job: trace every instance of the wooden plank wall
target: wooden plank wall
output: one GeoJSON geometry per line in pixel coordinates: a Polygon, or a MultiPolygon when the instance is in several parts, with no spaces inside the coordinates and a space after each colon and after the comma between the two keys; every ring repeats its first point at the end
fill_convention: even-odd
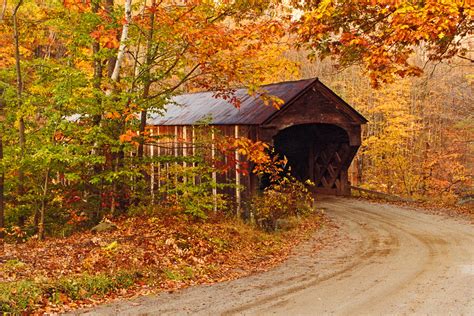
{"type": "MultiPolygon", "coordinates": [[[[242,210],[242,206],[246,200],[250,200],[255,180],[252,178],[250,169],[247,174],[237,171],[244,167],[238,163],[244,161],[245,157],[240,157],[236,151],[233,158],[238,162],[230,165],[231,160],[227,161],[226,157],[219,152],[213,140],[221,136],[236,137],[245,137],[255,140],[256,136],[255,127],[251,126],[241,125],[199,126],[162,126],[149,126],[147,129],[152,137],[157,139],[153,142],[149,141],[145,147],[145,155],[150,157],[163,156],[186,157],[197,156],[203,158],[210,163],[215,158],[231,166],[224,172],[216,172],[212,174],[213,179],[220,184],[232,184],[238,186],[239,188],[232,187],[216,188],[211,189],[213,194],[224,194],[229,196],[232,207],[239,214],[242,210]]],[[[149,169],[150,177],[150,192],[153,202],[159,198],[160,187],[169,176],[169,172],[172,162],[150,163],[149,169]]],[[[191,181],[194,183],[200,183],[201,179],[198,175],[192,179],[174,179],[177,181],[191,181]]],[[[181,165],[186,166],[190,163],[180,161],[181,165]]]]}

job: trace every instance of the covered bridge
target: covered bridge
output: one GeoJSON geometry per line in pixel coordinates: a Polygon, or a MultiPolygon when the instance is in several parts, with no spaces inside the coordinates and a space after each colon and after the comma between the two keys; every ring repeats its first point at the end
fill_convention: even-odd
{"type": "MultiPolygon", "coordinates": [[[[245,88],[236,90],[235,95],[240,101],[240,108],[237,108],[224,99],[215,97],[213,92],[203,92],[181,95],[174,98],[174,102],[168,105],[164,114],[154,114],[146,123],[154,135],[173,135],[187,143],[194,143],[194,126],[205,118],[225,135],[237,137],[245,137],[257,141],[265,141],[273,146],[276,152],[287,157],[293,175],[300,180],[312,180],[316,185],[315,192],[338,195],[349,195],[348,169],[361,143],[361,127],[367,120],[316,78],[303,80],[271,84],[261,87],[269,93],[285,101],[279,110],[271,106],[265,105],[261,98],[250,96],[245,88]]],[[[236,168],[227,172],[223,179],[216,178],[217,182],[222,181],[232,181],[245,187],[244,192],[235,192],[239,203],[242,195],[251,195],[259,186],[257,177],[251,173],[245,176],[237,172],[236,168]]],[[[193,154],[187,146],[177,147],[171,153],[184,156],[193,154]]],[[[149,146],[150,155],[158,155],[163,154],[149,146]]]]}

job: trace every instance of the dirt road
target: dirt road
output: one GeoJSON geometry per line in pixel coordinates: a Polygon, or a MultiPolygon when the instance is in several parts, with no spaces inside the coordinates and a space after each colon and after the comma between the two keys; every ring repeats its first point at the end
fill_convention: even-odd
{"type": "Polygon", "coordinates": [[[440,315],[474,315],[474,228],[460,221],[422,213],[397,207],[348,199],[330,198],[319,203],[341,226],[338,235],[331,237],[331,244],[316,252],[314,248],[315,240],[321,241],[322,236],[315,236],[313,241],[307,242],[298,249],[298,253],[282,265],[272,271],[229,282],[208,286],[193,287],[177,293],[167,294],[104,306],[88,313],[89,315],[118,314],[125,315],[186,314],[217,315],[265,315],[269,314],[290,315],[389,315],[421,314],[440,315]]]}

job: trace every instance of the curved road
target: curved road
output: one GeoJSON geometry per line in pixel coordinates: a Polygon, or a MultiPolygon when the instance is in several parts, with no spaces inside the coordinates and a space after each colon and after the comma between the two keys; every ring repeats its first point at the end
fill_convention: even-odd
{"type": "Polygon", "coordinates": [[[458,220],[423,213],[399,207],[341,198],[328,198],[318,204],[341,226],[335,235],[328,236],[324,230],[298,249],[297,254],[273,270],[237,280],[209,286],[194,287],[172,294],[167,293],[104,306],[86,313],[90,315],[118,314],[123,315],[174,315],[178,314],[225,315],[388,315],[474,315],[474,227],[458,220]],[[316,251],[314,247],[322,242],[328,245],[316,251]]]}

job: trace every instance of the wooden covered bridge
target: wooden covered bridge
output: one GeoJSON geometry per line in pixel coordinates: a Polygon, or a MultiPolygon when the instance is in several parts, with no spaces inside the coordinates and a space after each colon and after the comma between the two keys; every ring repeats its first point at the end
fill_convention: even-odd
{"type": "MultiPolygon", "coordinates": [[[[154,135],[171,135],[182,141],[174,143],[174,148],[163,152],[152,146],[146,148],[150,155],[172,154],[182,156],[192,155],[190,147],[179,145],[185,143],[194,144],[194,128],[197,123],[207,118],[210,125],[219,130],[224,135],[236,137],[244,137],[257,141],[263,141],[272,145],[277,153],[287,157],[293,176],[302,181],[309,179],[315,183],[317,192],[327,194],[350,195],[350,188],[348,177],[348,169],[361,143],[361,125],[367,122],[364,117],[317,79],[304,80],[272,84],[261,87],[269,93],[285,101],[279,110],[271,106],[265,105],[261,98],[250,96],[245,88],[236,90],[235,95],[240,100],[240,107],[237,108],[224,99],[214,97],[214,92],[203,92],[181,95],[174,98],[173,103],[167,105],[165,114],[152,115],[147,122],[148,127],[154,135]]],[[[216,176],[217,182],[222,181],[233,182],[244,187],[243,191],[236,190],[235,194],[239,203],[242,196],[250,196],[259,186],[259,180],[255,174],[243,175],[236,171],[237,167],[229,171],[223,176],[216,176]]]]}

